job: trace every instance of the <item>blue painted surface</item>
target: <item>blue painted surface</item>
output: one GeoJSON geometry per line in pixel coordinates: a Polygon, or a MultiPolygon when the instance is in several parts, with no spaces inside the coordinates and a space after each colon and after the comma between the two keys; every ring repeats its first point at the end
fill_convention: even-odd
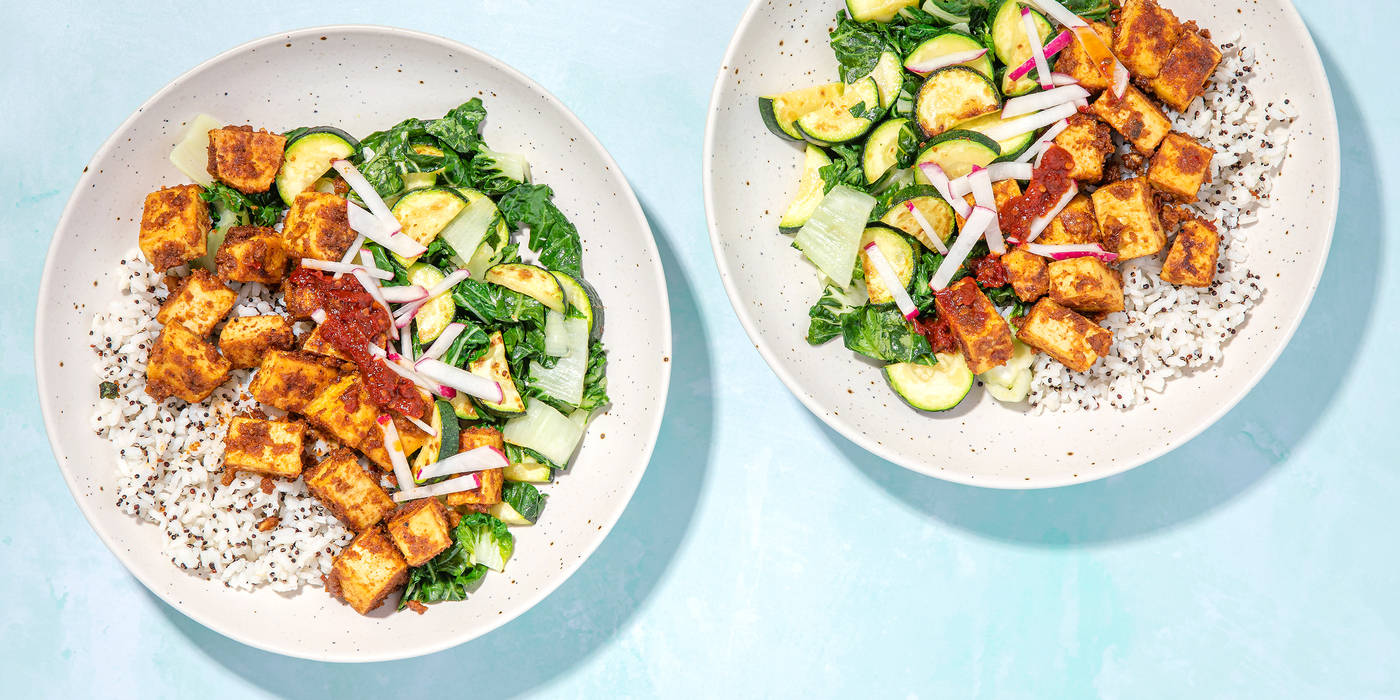
{"type": "Polygon", "coordinates": [[[1400,508],[1393,437],[1400,411],[1390,353],[1400,341],[1397,298],[1400,100],[1378,80],[1376,58],[1393,51],[1394,9],[1380,0],[1298,3],[1323,53],[1341,123],[1343,162],[1341,216],[1332,255],[1312,309],[1283,357],[1253,393],[1211,430],[1161,460],[1106,481],[1046,492],[998,493],[934,481],[871,457],[823,426],[786,392],[746,339],[723,293],[710,252],[701,201],[700,148],[711,81],[744,8],[742,1],[633,3],[491,2],[480,3],[284,3],[235,8],[181,4],[13,3],[7,7],[0,63],[0,256],[9,271],[0,280],[0,425],[0,571],[0,697],[352,697],[848,697],[1362,698],[1400,695],[1400,508]],[[583,568],[540,606],[485,638],[421,660],[352,667],[291,660],[244,647],[196,625],[146,591],[108,553],[82,519],[52,461],[37,408],[31,357],[35,296],[47,241],[83,165],[117,123],[169,79],[216,52],[272,32],[336,21],[396,24],[457,38],[508,61],[561,97],[609,148],[636,188],[662,247],[673,307],[676,351],[668,414],[651,467],[618,527],[583,568]]]}

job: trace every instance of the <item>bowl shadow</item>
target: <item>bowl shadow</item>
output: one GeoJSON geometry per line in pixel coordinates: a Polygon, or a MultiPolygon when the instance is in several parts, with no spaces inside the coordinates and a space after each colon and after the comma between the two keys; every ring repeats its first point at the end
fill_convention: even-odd
{"type": "Polygon", "coordinates": [[[1284,462],[1315,427],[1351,373],[1373,317],[1379,262],[1383,257],[1384,206],[1371,136],[1350,85],[1325,46],[1319,45],[1338,115],[1342,166],[1339,215],[1327,265],[1309,310],[1285,352],[1257,386],[1216,424],[1173,452],[1125,473],[1086,484],[1036,491],[1004,491],[960,485],[924,476],[869,454],[811,415],[810,420],[863,473],[911,511],[990,539],[1044,547],[1073,547],[1143,537],[1201,517],[1246,492],[1284,462]]]}
{"type": "Polygon", "coordinates": [[[246,646],[200,625],[147,591],[152,602],[184,636],[216,663],[272,696],[296,700],[329,697],[409,697],[424,693],[457,695],[466,687],[477,697],[513,698],[569,672],[624,630],[664,577],[691,525],[708,467],[714,423],[712,365],[707,339],[692,284],[656,218],[647,211],[664,267],[672,317],[672,372],[666,412],[650,465],[620,520],[602,544],[566,582],[532,609],[493,632],[449,650],[413,659],[365,664],[334,664],[287,657],[246,646]]]}

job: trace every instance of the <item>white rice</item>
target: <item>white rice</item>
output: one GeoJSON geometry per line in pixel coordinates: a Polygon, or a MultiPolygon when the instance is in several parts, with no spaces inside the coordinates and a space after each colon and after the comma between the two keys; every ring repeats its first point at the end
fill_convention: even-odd
{"type": "MultiPolygon", "coordinates": [[[[354,536],[309,495],[303,481],[276,481],[272,494],[261,491],[261,477],[241,473],[228,487],[221,484],[225,432],[232,416],[259,408],[271,416],[282,412],[258,403],[246,391],[254,370],[234,370],[231,379],[200,404],[189,404],[174,397],[158,403],[144,392],[148,350],[162,328],[154,319],[166,294],[161,278],[136,250],[121,262],[125,275],[119,300],[112,303],[108,312],[94,315],[90,342],[99,359],[94,368],[101,381],[115,381],[122,395],[117,399],[101,399],[92,421],[93,430],[110,439],[116,451],[116,507],[162,529],[161,548],[174,564],[196,576],[222,582],[230,588],[249,590],[265,585],[279,592],[297,591],[304,583],[319,587],[335,556],[354,536]],[[279,524],[265,533],[258,530],[258,523],[275,515],[279,524]]],[[[276,313],[282,305],[262,284],[232,284],[240,295],[230,317],[276,313]]]]}
{"type": "Polygon", "coordinates": [[[1211,163],[1215,178],[1200,201],[1190,207],[1203,218],[1214,222],[1221,234],[1222,244],[1215,280],[1209,288],[1177,287],[1158,277],[1170,245],[1158,256],[1124,263],[1125,312],[1110,314],[1102,324],[1115,335],[1109,354],[1087,372],[1073,372],[1043,353],[1035,363],[1029,402],[1037,413],[1060,410],[1096,409],[1105,405],[1124,410],[1150,401],[1148,391],[1162,393],[1168,381],[1188,371],[1220,363],[1226,346],[1265,290],[1258,277],[1248,269],[1248,235],[1257,220],[1256,208],[1268,206],[1272,182],[1286,158],[1289,125],[1299,112],[1288,102],[1257,104],[1246,85],[1254,73],[1254,50],[1241,45],[1238,31],[1221,47],[1224,57],[1203,99],[1198,97],[1185,114],[1170,113],[1174,129],[1196,138],[1217,151],[1211,163]]]}

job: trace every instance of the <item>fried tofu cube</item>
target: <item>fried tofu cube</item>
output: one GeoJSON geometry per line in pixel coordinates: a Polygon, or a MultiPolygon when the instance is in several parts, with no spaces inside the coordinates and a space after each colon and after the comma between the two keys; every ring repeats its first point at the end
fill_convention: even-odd
{"type": "MultiPolygon", "coordinates": [[[[448,506],[488,506],[500,502],[504,478],[504,469],[491,469],[480,472],[481,486],[476,489],[447,495],[446,499],[448,506]]],[[[484,427],[474,427],[459,432],[459,453],[481,447],[489,446],[504,451],[504,442],[502,433],[494,428],[484,427]]]]}
{"type": "Polygon", "coordinates": [[[288,253],[295,258],[310,258],[329,261],[339,261],[357,236],[348,224],[346,200],[338,195],[308,190],[296,196],[287,213],[282,232],[288,253]]]}
{"type": "MultiPolygon", "coordinates": [[[[339,350],[326,338],[322,330],[323,326],[319,324],[304,338],[300,349],[305,352],[336,359],[347,362],[354,360],[339,350]]],[[[388,333],[382,333],[375,338],[375,344],[382,349],[387,349],[388,333]]]]}
{"type": "Polygon", "coordinates": [[[1141,154],[1151,154],[1170,131],[1171,124],[1163,112],[1136,88],[1129,86],[1121,99],[1115,98],[1111,91],[1106,91],[1093,103],[1091,108],[1095,115],[1121,134],[1141,154]]]}
{"type": "Polygon", "coordinates": [[[1019,328],[1018,338],[1029,345],[1049,355],[1073,371],[1082,372],[1091,368],[1100,357],[1108,353],[1112,343],[1112,333],[1092,322],[1083,316],[1060,305],[1047,297],[1037,302],[1019,328]]]}
{"type": "Polygon", "coordinates": [[[410,567],[423,566],[453,543],[447,510],[437,498],[423,498],[411,502],[399,508],[387,524],[388,533],[401,552],[410,567]]]}
{"type": "Polygon", "coordinates": [[[283,238],[276,230],[268,227],[242,226],[230,228],[218,250],[215,259],[218,276],[225,280],[271,284],[279,282],[284,278],[289,263],[283,238]]]}
{"type": "Polygon", "coordinates": [[[1150,162],[1148,177],[1150,184],[1158,190],[1172,196],[1180,202],[1195,202],[1200,188],[1211,179],[1211,162],[1215,152],[1188,136],[1173,131],[1164,140],[1150,162]]]}
{"type": "MultiPolygon", "coordinates": [[[[1080,42],[1076,39],[1069,44],[1060,54],[1054,66],[1055,72],[1066,74],[1078,81],[1081,86],[1093,94],[1110,88],[1110,82],[1084,49],[1080,42]]],[[[1100,22],[1090,22],[1092,28],[1102,40],[1105,46],[1111,47],[1114,41],[1113,31],[1107,24],[1100,22]]]]}
{"type": "Polygon", "coordinates": [[[1049,297],[1058,304],[1079,311],[1092,312],[1115,312],[1124,310],[1124,297],[1121,275],[1095,257],[1081,257],[1050,262],[1047,267],[1050,280],[1049,297]]]}
{"type": "Polygon", "coordinates": [[[1003,365],[1011,358],[1014,351],[1010,330],[1006,322],[997,312],[996,308],[979,288],[972,277],[965,277],[935,294],[935,304],[940,317],[948,321],[950,329],[966,357],[969,366],[976,375],[995,367],[1003,365]]]}
{"type": "Polygon", "coordinates": [[[341,378],[311,401],[302,412],[312,424],[328,432],[343,444],[349,446],[359,445],[371,431],[380,414],[378,407],[374,404],[359,373],[352,373],[341,378]]]}
{"type": "Polygon", "coordinates": [[[157,315],[157,321],[165,325],[181,324],[200,337],[209,335],[215,325],[222,321],[236,303],[238,295],[222,281],[204,269],[197,269],[179,288],[167,298],[157,315]]]}
{"type": "Polygon", "coordinates": [[[1173,13],[1160,7],[1155,0],[1125,0],[1114,32],[1113,51],[1134,76],[1149,80],[1156,78],[1172,50],[1184,32],[1182,25],[1173,13]]]}
{"type": "MultiPolygon", "coordinates": [[[[391,458],[384,444],[384,426],[375,421],[357,447],[374,465],[386,471],[392,471],[393,467],[391,458]]],[[[411,455],[429,441],[429,436],[397,411],[389,411],[399,437],[401,448],[405,455],[411,455]]],[[[428,404],[431,410],[431,400],[428,404]]]]}
{"type": "Polygon", "coordinates": [[[1150,85],[1155,94],[1167,105],[1178,112],[1185,112],[1194,98],[1203,93],[1206,82],[1213,74],[1222,58],[1222,53],[1209,41],[1194,31],[1186,31],[1171,51],[1160,71],[1150,85]]]}
{"type": "Polygon", "coordinates": [[[1081,193],[1076,195],[1035,240],[1036,243],[1048,245],[1063,245],[1101,243],[1102,238],[1096,217],[1093,203],[1089,196],[1081,193]]]}
{"type": "Polygon", "coordinates": [[[1172,284],[1200,287],[1209,287],[1213,280],[1218,260],[1220,237],[1212,225],[1190,218],[1182,224],[1169,252],[1161,274],[1161,279],[1172,284]]]}
{"type": "Polygon", "coordinates": [[[141,252],[158,273],[205,255],[207,251],[207,238],[211,228],[208,205],[200,196],[205,190],[196,183],[159,189],[147,195],[145,200],[138,241],[141,252]]]}
{"type": "Polygon", "coordinates": [[[1067,127],[1054,139],[1054,143],[1072,155],[1073,163],[1069,176],[1082,182],[1096,183],[1103,179],[1105,161],[1114,150],[1110,127],[1092,116],[1080,112],[1067,118],[1067,127]]]}
{"type": "Polygon", "coordinates": [[[294,479],[301,475],[302,467],[302,451],[306,430],[305,424],[298,422],[273,421],[239,416],[232,419],[225,440],[224,469],[249,472],[277,478],[294,479]]]}
{"type": "MultiPolygon", "coordinates": [[[[304,268],[297,268],[281,285],[288,314],[293,321],[310,320],[314,312],[323,306],[322,297],[313,275],[327,277],[323,274],[304,268]]],[[[289,255],[294,255],[289,247],[289,255]]]]}
{"type": "Polygon", "coordinates": [[[376,527],[361,532],[333,561],[331,573],[327,581],[327,591],[345,601],[357,612],[364,615],[379,607],[388,596],[400,588],[407,582],[409,566],[398,549],[386,536],[382,528],[376,527]]]}
{"type": "Polygon", "coordinates": [[[226,127],[209,131],[208,162],[207,171],[216,179],[244,193],[261,193],[269,190],[281,165],[287,137],[262,130],[254,131],[250,125],[226,127]]]}
{"type": "Polygon", "coordinates": [[[1001,261],[1007,272],[1007,276],[1018,298],[1024,302],[1033,302],[1049,292],[1050,279],[1045,258],[1020,248],[1014,248],[1001,257],[1001,261]]]}
{"type": "Polygon", "coordinates": [[[294,341],[293,328],[285,317],[275,314],[232,318],[226,323],[220,334],[218,344],[220,351],[232,364],[233,368],[252,368],[260,365],[266,352],[271,349],[290,350],[294,341]]]}
{"type": "Polygon", "coordinates": [[[1160,221],[1157,207],[1145,176],[1129,180],[1119,181],[1100,188],[1093,193],[1092,200],[1102,238],[1103,246],[1109,251],[1118,253],[1120,260],[1157,254],[1165,246],[1166,236],[1160,221]]]}
{"type": "Polygon", "coordinates": [[[215,389],[229,379],[231,366],[228,360],[221,356],[215,346],[177,322],[165,326],[150,351],[147,368],[146,393],[159,401],[173,395],[193,404],[209,397],[215,389]]]}
{"type": "Polygon", "coordinates": [[[306,471],[303,478],[309,490],[334,516],[356,532],[366,531],[377,524],[396,508],[395,502],[379,484],[376,478],[362,467],[353,452],[343,447],[330,453],[321,463],[306,471]]]}
{"type": "Polygon", "coordinates": [[[249,393],[260,402],[289,412],[304,413],[311,402],[336,383],[339,375],[337,363],[301,353],[269,349],[264,356],[257,372],[249,387],[249,393]]]}

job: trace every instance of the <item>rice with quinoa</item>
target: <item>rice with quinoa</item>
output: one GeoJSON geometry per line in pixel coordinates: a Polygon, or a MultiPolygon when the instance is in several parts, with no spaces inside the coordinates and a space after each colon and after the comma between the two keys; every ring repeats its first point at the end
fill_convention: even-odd
{"type": "Polygon", "coordinates": [[[1191,136],[1217,151],[1211,164],[1214,177],[1197,203],[1187,207],[1204,219],[1213,222],[1221,235],[1221,250],[1214,282],[1209,288],[1177,287],[1159,278],[1168,247],[1159,256],[1130,261],[1122,266],[1126,311],[1110,314],[1102,324],[1114,333],[1114,343],[1104,360],[1085,372],[1073,372],[1044,353],[1036,360],[1029,400],[1035,412],[1100,408],[1105,405],[1124,410],[1151,400],[1148,391],[1161,392],[1169,380],[1193,369],[1214,365],[1222,359],[1224,348],[1266,290],[1248,268],[1248,239],[1258,206],[1268,207],[1271,186],[1286,157],[1289,125],[1299,112],[1286,99],[1279,103],[1258,104],[1247,86],[1255,68],[1254,49],[1241,45],[1238,31],[1220,47],[1224,56],[1203,98],[1198,96],[1184,115],[1168,111],[1174,129],[1191,136]]]}
{"type": "MultiPolygon", "coordinates": [[[[272,416],[283,412],[253,400],[246,391],[254,370],[233,370],[231,379],[200,404],[190,404],[174,397],[158,402],[145,393],[147,353],[162,327],[155,319],[166,293],[161,276],[133,249],[122,262],[121,297],[106,312],[94,315],[90,339],[99,361],[93,366],[100,379],[117,384],[119,397],[100,399],[91,427],[113,443],[116,459],[117,508],[161,528],[161,548],[174,564],[196,576],[222,582],[230,588],[249,590],[265,585],[279,592],[297,591],[303,584],[321,586],[321,576],[330,572],[333,558],[355,535],[332,516],[309,494],[303,481],[267,480],[243,472],[224,486],[222,470],[225,432],[233,415],[260,410],[272,416]]],[[[269,314],[284,310],[279,299],[260,283],[230,283],[240,294],[230,317],[269,314]]]]}

